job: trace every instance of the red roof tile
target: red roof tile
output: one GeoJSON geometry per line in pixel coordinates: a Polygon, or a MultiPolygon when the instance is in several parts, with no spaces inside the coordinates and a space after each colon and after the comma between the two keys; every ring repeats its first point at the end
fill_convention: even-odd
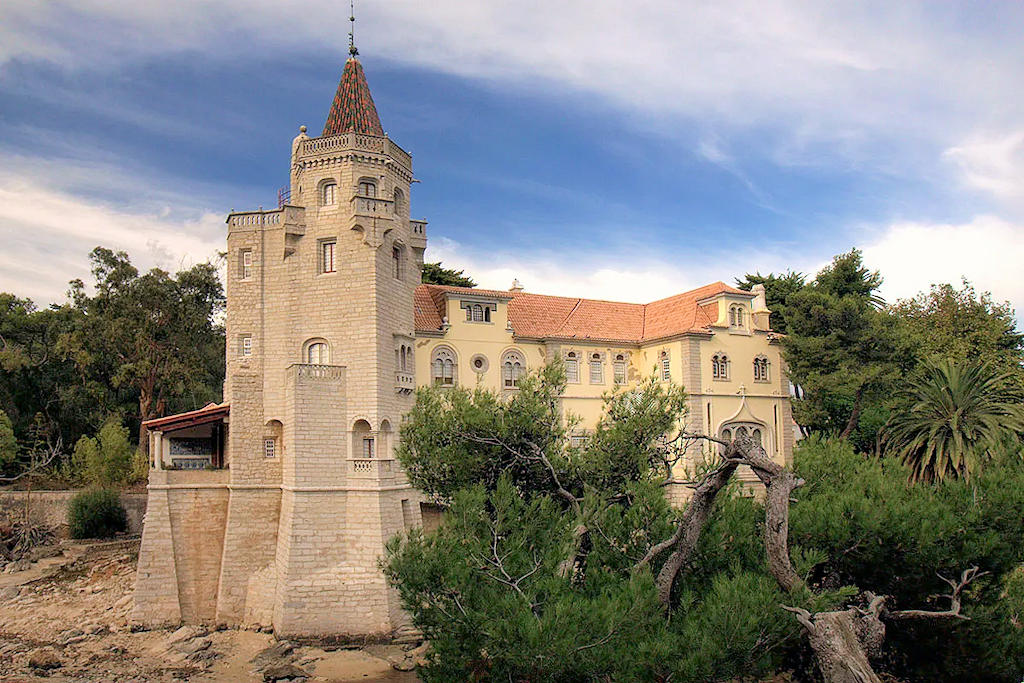
{"type": "Polygon", "coordinates": [[[712,296],[724,293],[753,297],[751,293],[731,287],[720,281],[697,289],[647,304],[637,304],[514,292],[428,285],[420,285],[416,291],[416,330],[421,331],[440,331],[447,293],[509,298],[509,316],[516,336],[520,337],[621,342],[635,344],[692,331],[706,331],[717,317],[714,305],[697,303],[712,296]]]}
{"type": "Polygon", "coordinates": [[[144,421],[143,424],[148,430],[167,431],[219,421],[229,415],[230,407],[228,403],[209,403],[201,409],[144,421]]]}
{"type": "Polygon", "coordinates": [[[324,136],[340,134],[351,131],[379,136],[384,134],[361,63],[353,57],[347,60],[323,131],[324,136]]]}

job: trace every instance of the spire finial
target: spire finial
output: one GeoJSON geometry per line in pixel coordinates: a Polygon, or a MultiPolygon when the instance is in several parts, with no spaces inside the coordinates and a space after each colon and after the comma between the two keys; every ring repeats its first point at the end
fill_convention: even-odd
{"type": "Polygon", "coordinates": [[[354,14],[354,0],[350,0],[350,18],[351,26],[349,34],[349,54],[353,58],[359,54],[355,45],[354,36],[355,17],[354,14]]]}

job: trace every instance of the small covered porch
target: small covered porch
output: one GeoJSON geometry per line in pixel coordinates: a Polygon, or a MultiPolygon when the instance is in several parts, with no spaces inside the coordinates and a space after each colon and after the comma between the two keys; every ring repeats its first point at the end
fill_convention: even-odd
{"type": "Polygon", "coordinates": [[[226,403],[211,403],[201,409],[146,421],[144,425],[149,433],[150,459],[151,467],[156,470],[192,470],[225,469],[229,465],[226,453],[230,408],[226,403]]]}

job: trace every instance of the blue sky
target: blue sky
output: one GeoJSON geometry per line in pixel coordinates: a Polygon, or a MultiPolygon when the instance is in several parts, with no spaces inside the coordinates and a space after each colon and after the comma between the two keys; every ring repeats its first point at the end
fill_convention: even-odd
{"type": "MultiPolygon", "coordinates": [[[[414,157],[417,178],[411,212],[430,221],[428,259],[465,269],[487,287],[507,288],[515,276],[531,291],[643,302],[747,271],[816,270],[834,254],[857,245],[886,278],[885,295],[892,300],[964,276],[1024,310],[1024,45],[1024,4],[725,2],[711,6],[673,2],[420,2],[363,2],[358,7],[357,41],[383,126],[414,157]]],[[[121,4],[95,0],[40,2],[9,0],[0,9],[0,239],[0,287],[42,302],[61,301],[68,278],[87,277],[86,253],[97,244],[128,250],[137,264],[172,269],[211,257],[223,244],[226,211],[275,205],[277,188],[286,182],[290,141],[301,124],[321,130],[347,51],[347,12],[336,3],[309,1],[300,10],[269,0],[121,4]]]]}

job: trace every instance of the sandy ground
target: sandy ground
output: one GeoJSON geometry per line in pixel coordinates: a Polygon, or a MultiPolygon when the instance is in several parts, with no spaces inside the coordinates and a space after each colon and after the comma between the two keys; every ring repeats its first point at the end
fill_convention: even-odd
{"type": "MultiPolygon", "coordinates": [[[[271,634],[232,629],[209,632],[203,629],[160,630],[132,632],[126,627],[134,581],[137,540],[117,543],[66,545],[63,556],[45,559],[22,571],[0,574],[0,682],[9,683],[24,681],[101,681],[115,683],[162,681],[230,682],[257,682],[265,680],[253,658],[271,646],[282,647],[271,634]]],[[[274,662],[290,664],[309,674],[308,681],[413,683],[419,680],[413,673],[395,671],[388,659],[399,662],[413,646],[386,646],[328,650],[310,646],[297,646],[274,662]]]]}

